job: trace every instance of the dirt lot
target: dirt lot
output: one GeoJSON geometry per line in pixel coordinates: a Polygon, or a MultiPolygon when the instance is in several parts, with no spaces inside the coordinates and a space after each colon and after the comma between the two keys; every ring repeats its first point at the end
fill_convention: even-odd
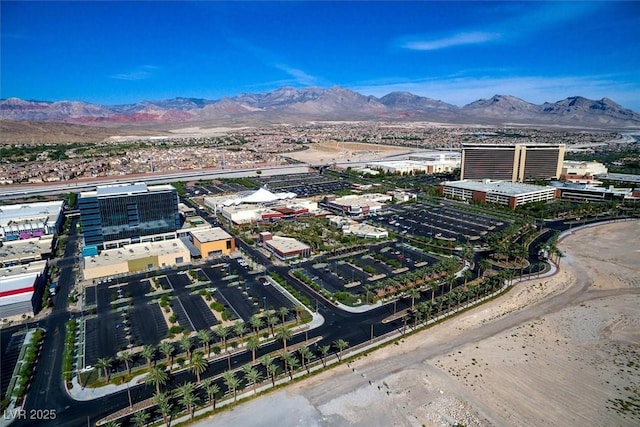
{"type": "Polygon", "coordinates": [[[341,366],[275,393],[270,394],[207,420],[206,426],[238,425],[373,426],[449,426],[457,422],[467,426],[634,426],[640,424],[640,412],[620,409],[633,398],[640,398],[640,222],[633,221],[579,231],[560,242],[560,249],[566,253],[561,262],[561,272],[552,277],[517,284],[512,291],[497,300],[408,338],[400,345],[393,345],[360,358],[349,366],[341,366]]]}
{"type": "Polygon", "coordinates": [[[299,161],[311,163],[326,162],[344,162],[348,161],[355,162],[359,162],[377,160],[387,157],[411,152],[411,150],[405,147],[391,146],[365,143],[349,142],[339,142],[325,142],[309,144],[307,150],[287,154],[287,156],[299,161]]]}

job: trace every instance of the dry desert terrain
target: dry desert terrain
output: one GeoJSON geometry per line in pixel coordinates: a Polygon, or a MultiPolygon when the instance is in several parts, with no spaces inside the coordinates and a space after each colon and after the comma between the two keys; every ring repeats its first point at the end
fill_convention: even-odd
{"type": "Polygon", "coordinates": [[[640,398],[640,221],[629,221],[579,230],[562,240],[559,246],[564,253],[558,273],[551,277],[516,284],[511,291],[497,299],[428,329],[405,338],[399,345],[391,345],[362,357],[350,364],[340,366],[201,421],[202,426],[451,426],[635,426],[640,425],[640,407],[630,404],[640,398]]]}

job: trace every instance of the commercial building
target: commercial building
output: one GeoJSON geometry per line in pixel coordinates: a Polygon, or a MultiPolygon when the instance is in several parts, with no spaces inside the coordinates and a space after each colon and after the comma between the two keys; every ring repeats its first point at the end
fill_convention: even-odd
{"type": "Polygon", "coordinates": [[[19,265],[0,268],[0,318],[4,319],[16,316],[27,315],[32,315],[40,309],[41,301],[46,282],[48,266],[46,261],[36,261],[28,264],[19,265]]]}
{"type": "Polygon", "coordinates": [[[481,180],[486,179],[519,182],[541,179],[558,179],[562,172],[565,149],[565,144],[462,144],[461,179],[481,180]]]}
{"type": "Polygon", "coordinates": [[[175,238],[175,231],[180,228],[180,216],[178,208],[178,198],[176,189],[169,185],[148,186],[142,183],[99,186],[95,191],[81,192],[78,201],[84,238],[83,255],[97,254],[98,249],[117,247],[126,244],[141,242],[143,236],[154,236],[151,240],[162,240],[168,238],[175,238]]]}
{"type": "Polygon", "coordinates": [[[341,229],[344,235],[354,235],[365,238],[374,239],[388,238],[388,232],[385,228],[378,227],[364,223],[365,222],[360,223],[349,218],[340,216],[328,216],[328,221],[339,229],[341,229]]]}
{"type": "Polygon", "coordinates": [[[0,206],[0,241],[10,241],[56,234],[60,229],[63,219],[63,215],[64,201],[53,201],[49,202],[41,202],[20,204],[4,205],[0,206]]]}
{"type": "Polygon", "coordinates": [[[117,248],[103,250],[97,254],[84,257],[84,265],[83,272],[85,280],[121,275],[186,264],[191,262],[191,253],[185,244],[179,239],[163,241],[127,244],[117,248]]]}
{"type": "Polygon", "coordinates": [[[445,182],[441,184],[441,192],[445,197],[499,204],[514,208],[520,205],[536,202],[552,200],[557,197],[557,190],[552,187],[500,181],[492,181],[488,180],[480,181],[461,180],[457,181],[445,182]]]}
{"type": "Polygon", "coordinates": [[[52,252],[53,236],[52,235],[12,241],[0,242],[0,266],[6,267],[23,264],[27,264],[49,258],[52,252]]]}
{"type": "Polygon", "coordinates": [[[299,257],[306,257],[311,255],[311,247],[293,238],[272,235],[270,232],[260,232],[259,239],[263,246],[281,260],[287,260],[299,257]]]}
{"type": "Polygon", "coordinates": [[[333,196],[327,196],[322,203],[326,208],[337,213],[341,213],[350,216],[366,216],[372,213],[376,213],[380,211],[387,205],[384,203],[392,200],[392,196],[390,195],[375,193],[370,194],[354,195],[348,195],[343,197],[337,198],[333,196]]]}
{"type": "Polygon", "coordinates": [[[585,202],[596,202],[616,200],[621,200],[628,197],[632,197],[632,189],[628,188],[621,188],[617,189],[612,186],[606,187],[598,187],[584,184],[565,182],[551,182],[550,185],[557,189],[559,196],[561,199],[585,202]]]}
{"type": "Polygon", "coordinates": [[[191,241],[200,254],[203,258],[220,256],[224,255],[228,255],[236,249],[235,243],[235,239],[220,227],[216,227],[214,228],[196,230],[191,232],[191,241]]]}
{"type": "Polygon", "coordinates": [[[460,166],[460,160],[445,160],[442,154],[443,160],[414,160],[386,161],[376,162],[367,164],[367,167],[376,170],[380,170],[387,173],[402,174],[406,175],[408,174],[413,175],[419,173],[430,174],[451,172],[460,166]]]}
{"type": "Polygon", "coordinates": [[[607,167],[603,164],[598,162],[570,161],[565,160],[563,163],[562,172],[562,179],[570,180],[581,179],[587,177],[593,177],[597,175],[606,174],[608,171],[607,167]]]}

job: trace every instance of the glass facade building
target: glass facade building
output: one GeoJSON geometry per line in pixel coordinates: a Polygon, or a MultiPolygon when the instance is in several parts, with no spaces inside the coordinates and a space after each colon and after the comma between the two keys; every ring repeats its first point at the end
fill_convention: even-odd
{"type": "Polygon", "coordinates": [[[138,242],[142,236],[173,232],[181,227],[178,206],[178,196],[175,188],[168,185],[152,186],[148,187],[144,184],[125,184],[121,185],[99,187],[94,191],[81,193],[78,201],[84,237],[84,246],[88,249],[92,247],[103,248],[106,242],[115,241],[127,241],[133,243],[138,242]]]}

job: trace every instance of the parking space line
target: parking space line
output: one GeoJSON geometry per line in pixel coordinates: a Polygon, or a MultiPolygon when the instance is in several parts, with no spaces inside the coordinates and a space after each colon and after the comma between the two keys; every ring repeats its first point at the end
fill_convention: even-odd
{"type": "Polygon", "coordinates": [[[189,315],[181,301],[179,296],[175,293],[175,289],[169,277],[170,276],[165,276],[169,285],[174,292],[174,294],[187,318],[194,332],[197,331],[189,315]]]}

